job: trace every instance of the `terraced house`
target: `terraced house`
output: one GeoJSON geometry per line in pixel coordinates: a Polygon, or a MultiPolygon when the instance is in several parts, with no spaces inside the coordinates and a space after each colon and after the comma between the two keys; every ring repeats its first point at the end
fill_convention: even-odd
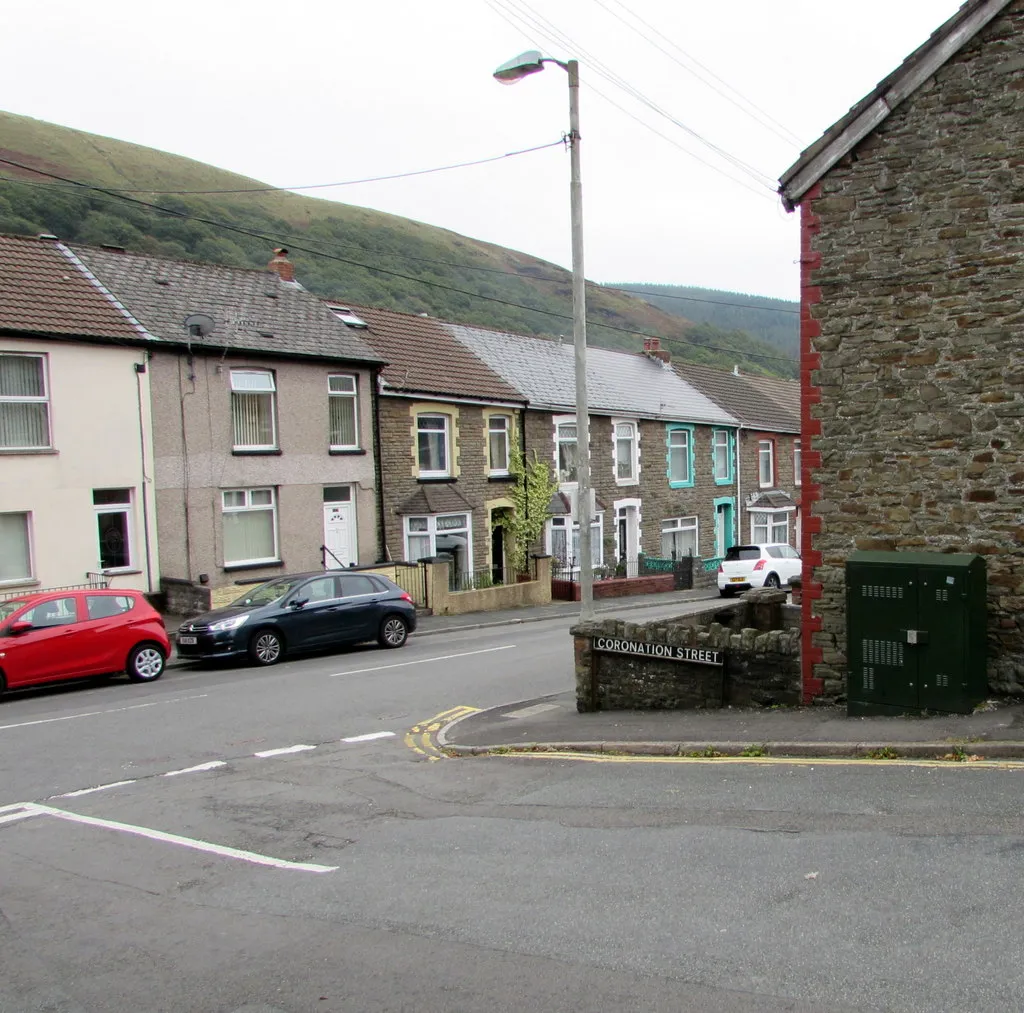
{"type": "MultiPolygon", "coordinates": [[[[599,571],[635,575],[640,554],[661,558],[718,556],[736,539],[737,495],[734,453],[737,420],[677,374],[655,339],[649,339],[644,353],[633,353],[594,348],[588,350],[588,385],[592,495],[592,563],[599,571]]],[[[576,420],[573,344],[449,323],[449,332],[483,361],[527,402],[524,427],[525,449],[551,461],[560,486],[547,526],[544,549],[567,571],[579,567],[578,488],[576,466],[579,452],[576,420]]]]}
{"type": "Polygon", "coordinates": [[[376,308],[329,303],[342,321],[388,363],[380,375],[379,394],[382,529],[384,534],[383,559],[413,562],[429,557],[447,558],[453,587],[507,582],[515,577],[507,572],[509,565],[505,530],[495,522],[514,506],[508,497],[510,457],[514,443],[522,442],[524,399],[518,392],[452,336],[450,327],[439,320],[376,308]]]}
{"type": "Polygon", "coordinates": [[[382,359],[318,299],[295,282],[292,266],[282,250],[264,271],[150,257],[117,249],[74,246],[69,250],[79,269],[150,338],[148,369],[153,420],[153,456],[149,466],[155,491],[156,532],[161,548],[160,571],[165,592],[195,596],[200,607],[216,588],[231,596],[235,581],[378,559],[373,393],[382,359]]]}
{"type": "Polygon", "coordinates": [[[757,544],[785,542],[799,548],[801,524],[801,454],[799,385],[797,381],[739,373],[738,367],[731,372],[688,362],[679,362],[674,366],[680,376],[736,418],[739,423],[734,435],[733,458],[736,470],[736,500],[739,505],[737,540],[757,544]]]}
{"type": "Polygon", "coordinates": [[[0,236],[0,595],[38,588],[103,582],[146,591],[156,590],[160,563],[155,537],[156,517],[152,478],[154,455],[148,358],[159,341],[130,319],[76,265],[68,249],[51,237],[0,236]]]}

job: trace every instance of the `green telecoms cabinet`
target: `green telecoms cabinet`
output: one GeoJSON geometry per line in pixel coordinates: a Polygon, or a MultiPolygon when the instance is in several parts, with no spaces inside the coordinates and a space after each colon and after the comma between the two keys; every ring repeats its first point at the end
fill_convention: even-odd
{"type": "Polygon", "coordinates": [[[922,552],[854,552],[846,563],[848,685],[848,713],[852,715],[913,713],[926,710],[949,713],[968,713],[987,696],[986,621],[986,574],[984,558],[977,555],[922,552]]]}

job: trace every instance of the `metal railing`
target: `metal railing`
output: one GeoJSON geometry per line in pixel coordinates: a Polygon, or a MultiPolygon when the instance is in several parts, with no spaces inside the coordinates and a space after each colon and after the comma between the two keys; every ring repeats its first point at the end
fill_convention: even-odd
{"type": "Polygon", "coordinates": [[[106,578],[86,583],[47,587],[27,587],[19,590],[0,592],[0,600],[6,600],[44,593],[72,590],[91,590],[106,589],[110,586],[106,578]]]}
{"type": "Polygon", "coordinates": [[[524,573],[519,573],[513,568],[503,568],[490,566],[470,571],[449,571],[449,590],[453,592],[483,590],[493,587],[502,586],[535,579],[535,561],[531,561],[531,570],[524,573]]]}

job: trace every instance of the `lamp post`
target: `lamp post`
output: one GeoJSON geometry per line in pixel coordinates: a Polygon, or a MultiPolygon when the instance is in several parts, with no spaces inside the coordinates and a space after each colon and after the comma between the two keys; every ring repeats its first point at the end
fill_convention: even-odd
{"type": "Polygon", "coordinates": [[[573,333],[575,358],[577,445],[577,474],[578,482],[577,515],[579,530],[581,621],[594,618],[591,536],[591,492],[589,450],[589,405],[587,393],[586,360],[586,303],[583,252],[582,192],[580,166],[579,99],[578,60],[563,61],[545,57],[536,50],[526,52],[501,65],[492,75],[502,84],[512,84],[543,69],[545,63],[554,63],[567,72],[569,89],[569,142],[571,165],[570,195],[573,311],[573,333]]]}

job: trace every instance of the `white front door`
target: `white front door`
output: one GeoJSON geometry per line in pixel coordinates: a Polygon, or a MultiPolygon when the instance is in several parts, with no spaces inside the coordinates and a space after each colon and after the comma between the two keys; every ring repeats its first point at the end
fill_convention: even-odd
{"type": "Polygon", "coordinates": [[[354,510],[354,503],[350,502],[324,502],[324,544],[326,548],[324,563],[326,569],[337,569],[357,562],[358,556],[354,510]]]}

